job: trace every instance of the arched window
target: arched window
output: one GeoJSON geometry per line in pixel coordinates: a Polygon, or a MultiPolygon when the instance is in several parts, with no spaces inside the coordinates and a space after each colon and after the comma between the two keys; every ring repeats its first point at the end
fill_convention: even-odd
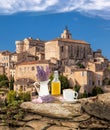
{"type": "Polygon", "coordinates": [[[64,52],[64,46],[61,46],[61,52],[64,52]]]}

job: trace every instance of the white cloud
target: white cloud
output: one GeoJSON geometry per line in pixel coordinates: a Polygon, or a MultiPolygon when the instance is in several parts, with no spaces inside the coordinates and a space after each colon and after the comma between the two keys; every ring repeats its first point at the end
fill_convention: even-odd
{"type": "Polygon", "coordinates": [[[57,13],[61,12],[65,12],[76,11],[81,13],[85,15],[87,15],[98,16],[106,19],[110,19],[110,0],[0,0],[0,13],[3,14],[11,14],[21,12],[36,12],[43,11],[45,14],[47,11],[51,13],[57,12],[57,13]]]}

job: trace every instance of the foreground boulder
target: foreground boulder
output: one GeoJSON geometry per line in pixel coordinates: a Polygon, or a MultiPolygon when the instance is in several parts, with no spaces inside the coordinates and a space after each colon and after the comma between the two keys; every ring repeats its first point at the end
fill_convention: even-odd
{"type": "Polygon", "coordinates": [[[77,103],[79,104],[72,104],[62,103],[64,104],[60,103],[49,103],[35,104],[31,102],[25,102],[21,104],[21,108],[22,108],[29,111],[30,112],[40,114],[40,115],[49,117],[53,118],[72,119],[72,118],[77,116],[80,115],[81,115],[81,104],[77,103]]]}
{"type": "Polygon", "coordinates": [[[10,126],[12,125],[13,127],[3,126],[2,122],[0,125],[0,130],[44,130],[83,130],[81,129],[88,130],[93,130],[91,129],[98,130],[98,129],[105,130],[110,130],[110,93],[108,93],[106,94],[98,95],[97,97],[87,98],[81,99],[76,102],[71,104],[69,103],[65,103],[59,102],[49,103],[35,104],[31,102],[25,102],[21,104],[21,107],[25,113],[22,119],[16,121],[18,122],[14,123],[12,122],[15,122],[10,120],[10,126]]]}
{"type": "Polygon", "coordinates": [[[82,108],[89,114],[97,117],[103,119],[110,120],[110,93],[106,94],[104,94],[100,95],[93,99],[91,99],[86,101],[86,99],[82,104],[82,108]]]}

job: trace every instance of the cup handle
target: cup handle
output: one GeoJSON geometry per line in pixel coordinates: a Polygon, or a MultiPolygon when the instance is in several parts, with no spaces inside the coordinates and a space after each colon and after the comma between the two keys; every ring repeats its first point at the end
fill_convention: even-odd
{"type": "Polygon", "coordinates": [[[40,83],[36,81],[34,84],[33,84],[39,94],[39,88],[36,86],[41,84],[40,83]]]}
{"type": "Polygon", "coordinates": [[[78,95],[77,91],[76,93],[75,91],[75,97],[77,100],[78,95]]]}

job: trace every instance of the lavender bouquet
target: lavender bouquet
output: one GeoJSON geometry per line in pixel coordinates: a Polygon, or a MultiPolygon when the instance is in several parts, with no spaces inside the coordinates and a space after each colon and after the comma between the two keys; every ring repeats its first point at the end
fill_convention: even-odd
{"type": "Polygon", "coordinates": [[[49,66],[46,66],[46,67],[45,71],[44,68],[42,66],[38,66],[36,67],[37,69],[37,75],[36,75],[39,81],[44,81],[48,80],[50,75],[50,71],[49,66]]]}

